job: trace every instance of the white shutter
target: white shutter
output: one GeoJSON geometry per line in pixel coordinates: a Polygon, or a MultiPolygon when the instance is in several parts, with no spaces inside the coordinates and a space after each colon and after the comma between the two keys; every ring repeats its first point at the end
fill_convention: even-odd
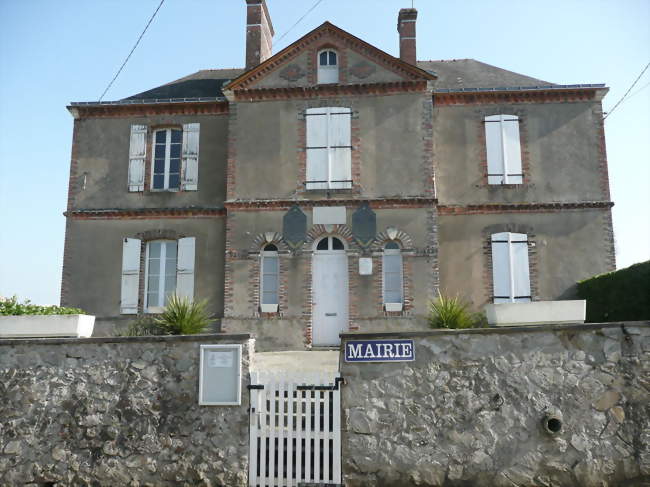
{"type": "Polygon", "coordinates": [[[128,181],[128,190],[132,192],[140,191],[144,190],[145,156],[146,158],[146,143],[147,125],[131,125],[130,145],[129,154],[128,181]]]}
{"type": "Polygon", "coordinates": [[[497,303],[510,302],[511,291],[510,286],[510,261],[508,247],[508,232],[493,234],[491,239],[492,257],[493,290],[494,302],[497,303]]]}
{"type": "Polygon", "coordinates": [[[528,255],[528,242],[526,234],[504,232],[492,235],[492,254],[494,299],[494,303],[515,302],[529,302],[531,299],[529,262],[528,255]]]}
{"type": "Polygon", "coordinates": [[[306,174],[307,182],[306,189],[327,189],[329,180],[328,159],[327,123],[328,113],[327,108],[311,108],[306,110],[306,163],[307,167],[306,174]],[[309,181],[322,181],[318,183],[309,183],[309,181]]]}
{"type": "Polygon", "coordinates": [[[504,184],[503,142],[502,144],[501,115],[495,115],[489,116],[484,119],[486,145],[487,161],[488,184],[504,184]]]}
{"type": "Polygon", "coordinates": [[[502,124],[501,122],[504,151],[504,166],[506,173],[505,182],[509,184],[520,184],[523,182],[519,127],[519,118],[513,115],[502,115],[502,124]]]}
{"type": "Polygon", "coordinates": [[[350,148],[330,148],[329,153],[330,179],[330,188],[337,189],[347,189],[351,188],[351,153],[350,148]]]}
{"type": "Polygon", "coordinates": [[[195,191],[198,189],[198,174],[199,152],[200,124],[198,123],[183,124],[182,166],[183,164],[182,181],[182,190],[195,191]]]}
{"type": "Polygon", "coordinates": [[[330,114],[329,119],[329,145],[335,147],[343,146],[347,147],[351,146],[351,110],[348,108],[333,107],[328,109],[330,114]]]}
{"type": "Polygon", "coordinates": [[[328,109],[329,113],[328,134],[330,178],[331,183],[330,187],[336,189],[346,189],[351,187],[351,110],[348,108],[333,107],[328,109]]]}
{"type": "Polygon", "coordinates": [[[328,108],[311,108],[306,110],[306,125],[307,147],[327,147],[327,128],[328,108]]]}
{"type": "Polygon", "coordinates": [[[528,242],[526,234],[510,233],[511,247],[510,245],[512,267],[513,289],[513,298],[514,302],[529,302],[531,293],[530,284],[529,264],[528,253],[528,242]]]}
{"type": "Polygon", "coordinates": [[[177,277],[176,288],[176,295],[180,297],[186,297],[192,300],[194,295],[194,279],[195,257],[195,236],[178,239],[177,277]]]}
{"type": "Polygon", "coordinates": [[[140,263],[141,243],[140,239],[124,238],[123,242],[122,271],[120,314],[137,314],[138,308],[138,299],[139,279],[140,263]]]}

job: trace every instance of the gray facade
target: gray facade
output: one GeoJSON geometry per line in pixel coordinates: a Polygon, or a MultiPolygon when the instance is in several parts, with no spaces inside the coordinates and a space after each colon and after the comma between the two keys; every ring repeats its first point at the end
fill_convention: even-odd
{"type": "Polygon", "coordinates": [[[478,309],[495,298],[491,238],[499,233],[526,236],[526,272],[532,300],[571,299],[576,280],[614,269],[613,241],[601,101],[607,90],[601,85],[555,85],[471,60],[409,62],[390,56],[327,22],[292,45],[247,70],[206,70],[121,101],[100,104],[74,103],[68,108],[75,117],[61,303],[82,308],[105,322],[124,322],[141,313],[155,312],[158,286],[174,286],[179,293],[208,299],[225,332],[256,332],[258,350],[295,349],[335,343],[319,337],[318,306],[322,305],[328,265],[316,264],[319,255],[334,255],[345,275],[330,300],[339,307],[322,316],[337,316],[339,332],[425,329],[428,304],[439,292],[462,296],[478,309]],[[493,184],[486,121],[497,114],[515,118],[519,168],[514,184],[493,184]],[[152,242],[177,242],[188,239],[191,251],[162,265],[150,251],[152,242]],[[321,54],[335,53],[337,82],[322,82],[321,54]],[[275,266],[263,291],[264,257],[275,266]],[[162,131],[179,137],[176,147],[157,138],[162,131]],[[318,248],[322,240],[335,237],[341,249],[318,248]],[[323,163],[328,181],[318,183],[317,168],[322,173],[323,163]],[[328,134],[324,142],[314,142],[323,129],[328,134]],[[167,272],[161,279],[149,268],[167,272]],[[313,122],[319,116],[327,116],[327,122],[313,122]]]}

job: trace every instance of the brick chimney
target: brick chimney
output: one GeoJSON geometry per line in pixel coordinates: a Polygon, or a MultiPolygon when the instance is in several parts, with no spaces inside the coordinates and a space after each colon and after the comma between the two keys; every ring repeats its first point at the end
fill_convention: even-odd
{"type": "Polygon", "coordinates": [[[269,58],[272,54],[272,39],[274,32],[267,6],[265,0],[245,0],[247,7],[246,46],[246,70],[249,70],[269,58]]]}
{"type": "Polygon", "coordinates": [[[416,28],[417,10],[414,8],[405,8],[399,10],[397,29],[399,33],[400,43],[400,59],[414,65],[416,64],[416,28]]]}

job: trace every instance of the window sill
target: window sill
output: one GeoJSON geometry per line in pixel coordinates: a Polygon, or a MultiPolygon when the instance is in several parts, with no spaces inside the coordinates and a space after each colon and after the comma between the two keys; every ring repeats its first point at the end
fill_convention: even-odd
{"type": "Polygon", "coordinates": [[[384,303],[384,308],[386,312],[401,312],[403,309],[403,304],[401,303],[384,303]]]}
{"type": "Polygon", "coordinates": [[[145,308],[144,311],[145,314],[159,314],[163,313],[165,308],[163,307],[148,307],[150,308],[145,308]]]}
{"type": "Polygon", "coordinates": [[[322,196],[333,194],[347,194],[355,192],[355,188],[339,188],[335,189],[305,189],[302,193],[306,195],[319,195],[317,196],[324,195],[322,196]]]}

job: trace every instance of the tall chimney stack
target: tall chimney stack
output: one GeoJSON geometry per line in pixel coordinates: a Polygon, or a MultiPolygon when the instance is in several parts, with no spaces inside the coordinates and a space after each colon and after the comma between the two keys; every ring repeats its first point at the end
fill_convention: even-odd
{"type": "Polygon", "coordinates": [[[272,54],[272,39],[274,32],[267,6],[265,0],[245,0],[247,7],[246,46],[246,70],[249,70],[269,58],[272,54]]]}
{"type": "Polygon", "coordinates": [[[400,45],[400,59],[411,64],[416,65],[417,60],[416,55],[416,28],[417,10],[414,8],[405,8],[399,10],[397,29],[399,33],[400,45]]]}

